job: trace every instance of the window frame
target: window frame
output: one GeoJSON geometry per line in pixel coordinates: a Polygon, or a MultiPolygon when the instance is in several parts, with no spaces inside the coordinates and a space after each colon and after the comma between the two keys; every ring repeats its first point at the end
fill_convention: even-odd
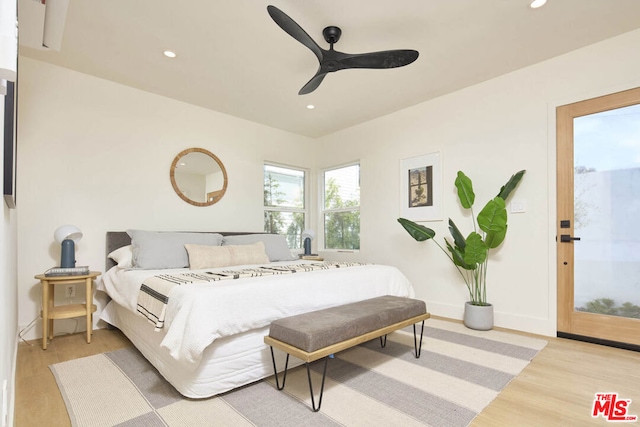
{"type": "MultiPolygon", "coordinates": [[[[360,215],[362,203],[360,182],[361,184],[362,169],[361,160],[351,162],[329,167],[322,169],[319,174],[318,179],[319,192],[320,196],[318,228],[320,237],[318,245],[321,250],[331,252],[344,252],[355,253],[362,249],[355,249],[326,248],[325,214],[330,213],[353,212],[357,211],[360,215]],[[326,191],[325,182],[325,174],[328,172],[350,167],[353,166],[358,166],[358,182],[359,194],[357,207],[341,208],[326,208],[325,205],[326,199],[325,195],[326,191]]],[[[360,232],[358,234],[358,242],[361,243],[360,232]]],[[[358,219],[361,225],[361,215],[358,219]]]]}
{"type": "MultiPolygon", "coordinates": [[[[278,168],[287,169],[303,173],[303,178],[304,182],[303,189],[303,208],[269,206],[265,205],[264,196],[263,197],[263,230],[264,228],[264,218],[266,212],[300,213],[304,214],[304,225],[302,230],[309,228],[310,214],[310,196],[309,191],[310,185],[309,183],[310,173],[309,169],[297,166],[295,166],[268,161],[264,161],[262,170],[263,172],[263,195],[264,193],[264,188],[265,168],[269,166],[278,168]]],[[[289,247],[290,250],[295,251],[301,248],[303,242],[299,242],[299,247],[289,247]]],[[[282,235],[287,236],[287,233],[282,235]]]]}

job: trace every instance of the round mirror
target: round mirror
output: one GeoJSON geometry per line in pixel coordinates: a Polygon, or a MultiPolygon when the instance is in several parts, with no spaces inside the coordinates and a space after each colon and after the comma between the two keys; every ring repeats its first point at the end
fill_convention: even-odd
{"type": "Polygon", "coordinates": [[[201,148],[191,148],[183,151],[176,156],[171,166],[170,173],[171,183],[178,196],[188,203],[197,206],[209,206],[218,202],[223,196],[227,187],[227,175],[223,164],[213,153],[201,148]]]}

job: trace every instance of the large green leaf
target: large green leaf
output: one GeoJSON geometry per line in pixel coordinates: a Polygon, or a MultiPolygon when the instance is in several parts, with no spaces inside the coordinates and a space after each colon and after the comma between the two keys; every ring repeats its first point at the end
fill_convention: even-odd
{"type": "Polygon", "coordinates": [[[462,171],[458,171],[455,183],[458,192],[458,196],[461,204],[465,209],[469,209],[473,206],[475,199],[475,195],[473,191],[472,181],[462,171]]]}
{"type": "Polygon", "coordinates": [[[425,241],[434,237],[436,233],[431,229],[407,219],[403,218],[398,218],[398,221],[413,238],[417,241],[425,241]]]}
{"type": "Polygon", "coordinates": [[[467,270],[473,270],[476,268],[476,264],[471,265],[467,264],[464,260],[464,256],[465,250],[458,247],[452,246],[450,242],[445,238],[445,242],[448,249],[451,254],[454,264],[467,270]]]}
{"type": "Polygon", "coordinates": [[[522,170],[511,176],[509,180],[505,185],[501,187],[500,191],[497,197],[499,197],[506,201],[510,194],[516,187],[522,178],[526,171],[527,170],[522,170]]]}
{"type": "Polygon", "coordinates": [[[500,232],[505,230],[507,225],[507,214],[505,201],[501,197],[496,197],[488,202],[478,215],[478,224],[481,230],[482,230],[486,233],[491,232],[500,232]]]}
{"type": "Polygon", "coordinates": [[[482,263],[486,260],[488,251],[487,247],[483,241],[481,235],[473,231],[466,239],[466,246],[464,256],[464,262],[468,265],[476,266],[482,263]]]}
{"type": "Polygon", "coordinates": [[[478,223],[480,228],[486,233],[485,238],[485,243],[489,249],[494,248],[500,245],[506,236],[507,224],[507,214],[505,201],[501,197],[496,197],[488,202],[478,216],[478,223]]]}
{"type": "Polygon", "coordinates": [[[503,231],[494,232],[490,232],[486,233],[485,238],[485,243],[489,249],[497,248],[502,242],[505,239],[507,230],[507,225],[503,231]]]}
{"type": "Polygon", "coordinates": [[[455,224],[450,218],[449,220],[449,229],[452,236],[454,240],[455,245],[464,251],[466,244],[464,237],[455,224]]]}

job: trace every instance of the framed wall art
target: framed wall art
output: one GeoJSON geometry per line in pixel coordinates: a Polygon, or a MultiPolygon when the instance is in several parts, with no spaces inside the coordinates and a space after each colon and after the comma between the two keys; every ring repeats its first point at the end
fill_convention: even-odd
{"type": "Polygon", "coordinates": [[[401,179],[400,216],[415,221],[438,221],[442,219],[441,157],[440,152],[436,152],[419,156],[402,159],[400,166],[401,179]]]}

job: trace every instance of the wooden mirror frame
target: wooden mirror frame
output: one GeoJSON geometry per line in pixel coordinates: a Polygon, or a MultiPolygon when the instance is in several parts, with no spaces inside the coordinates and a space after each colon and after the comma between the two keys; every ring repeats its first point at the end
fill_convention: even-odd
{"type": "Polygon", "coordinates": [[[218,202],[226,192],[228,179],[225,167],[218,157],[206,149],[198,148],[190,148],[182,151],[175,157],[171,165],[170,172],[170,178],[173,189],[180,198],[191,205],[202,207],[206,206],[210,206],[218,202]],[[223,185],[222,189],[210,193],[206,196],[212,196],[216,199],[205,202],[201,202],[195,201],[185,196],[178,186],[175,177],[175,171],[180,159],[190,153],[201,153],[206,155],[213,159],[218,165],[223,174],[223,185]]]}

